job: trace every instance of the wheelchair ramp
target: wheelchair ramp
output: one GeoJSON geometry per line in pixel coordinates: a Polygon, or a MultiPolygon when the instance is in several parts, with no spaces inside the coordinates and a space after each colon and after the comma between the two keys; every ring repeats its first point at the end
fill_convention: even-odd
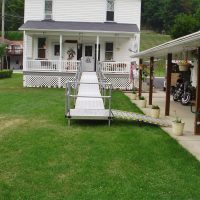
{"type": "Polygon", "coordinates": [[[135,113],[133,112],[129,112],[117,110],[112,110],[112,115],[113,113],[114,118],[127,120],[134,121],[144,122],[145,123],[152,124],[160,126],[168,127],[172,125],[171,124],[169,121],[161,119],[156,119],[149,116],[144,115],[135,113]]]}
{"type": "Polygon", "coordinates": [[[107,84],[106,83],[103,85],[99,81],[95,72],[83,72],[81,77],[80,82],[68,82],[67,87],[67,102],[66,116],[69,118],[68,122],[70,125],[70,119],[91,120],[108,120],[110,126],[111,117],[112,119],[111,104],[111,84],[107,84]],[[74,83],[77,87],[74,89],[78,91],[77,92],[74,96],[73,94],[72,96],[70,88],[74,83]],[[70,109],[70,98],[75,98],[75,105],[74,109],[70,109]],[[106,89],[106,85],[110,86],[110,95],[108,96],[104,96],[105,92],[104,92],[106,89]],[[104,102],[106,98],[109,99],[109,108],[105,110],[105,102],[104,102]],[[102,91],[102,86],[103,88],[104,91],[102,91]]]}

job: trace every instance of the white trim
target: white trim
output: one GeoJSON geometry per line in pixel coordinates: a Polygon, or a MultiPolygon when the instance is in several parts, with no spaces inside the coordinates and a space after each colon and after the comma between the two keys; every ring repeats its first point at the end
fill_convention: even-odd
{"type": "MultiPolygon", "coordinates": [[[[185,48],[186,49],[190,47],[191,49],[191,46],[183,46],[184,45],[189,45],[193,42],[198,41],[200,40],[200,31],[193,33],[179,38],[162,44],[149,49],[133,55],[132,58],[139,58],[152,56],[157,53],[162,53],[162,51],[165,52],[167,51],[169,53],[177,52],[177,49],[175,47],[185,48]]],[[[195,44],[197,45],[192,45],[193,47],[197,47],[200,46],[200,44],[195,44]]]]}
{"type": "Polygon", "coordinates": [[[57,31],[62,32],[76,32],[91,33],[100,33],[98,32],[105,33],[112,33],[116,34],[116,33],[131,34],[140,33],[140,31],[138,32],[132,32],[116,31],[109,31],[95,30],[96,31],[88,30],[76,30],[60,29],[55,29],[57,30],[53,29],[31,29],[31,28],[29,29],[19,28],[19,30],[24,31],[34,31],[49,32],[59,32],[57,31]]]}

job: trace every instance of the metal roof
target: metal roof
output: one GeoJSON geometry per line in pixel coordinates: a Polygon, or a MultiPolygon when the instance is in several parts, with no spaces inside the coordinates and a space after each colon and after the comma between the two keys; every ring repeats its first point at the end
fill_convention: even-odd
{"type": "Polygon", "coordinates": [[[91,32],[97,32],[126,33],[134,33],[139,32],[138,26],[135,24],[127,24],[121,23],[107,22],[103,23],[97,22],[82,22],[58,21],[48,20],[45,20],[41,21],[28,21],[19,28],[19,30],[31,30],[36,31],[34,30],[49,31],[69,31],[74,32],[72,31],[91,32]]]}
{"type": "Polygon", "coordinates": [[[200,48],[200,31],[193,33],[168,42],[162,44],[149,49],[132,55],[131,57],[134,58],[140,58],[157,57],[161,57],[166,55],[170,53],[175,54],[173,53],[178,53],[182,52],[197,49],[199,46],[200,48]]]}

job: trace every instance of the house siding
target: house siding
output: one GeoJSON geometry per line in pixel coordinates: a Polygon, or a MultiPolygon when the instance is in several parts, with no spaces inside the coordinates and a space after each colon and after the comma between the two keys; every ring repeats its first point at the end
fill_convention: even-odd
{"type": "MultiPolygon", "coordinates": [[[[93,0],[87,0],[87,2],[84,0],[76,0],[72,1],[66,0],[53,0],[53,20],[58,21],[70,21],[93,22],[106,22],[106,15],[107,5],[106,0],[95,0],[95,4],[93,0]]],[[[137,24],[140,29],[140,20],[141,0],[115,0],[115,22],[120,23],[124,23],[137,24]]],[[[25,0],[25,22],[28,20],[44,20],[44,0],[25,0]]]]}
{"type": "Polygon", "coordinates": [[[141,1],[139,0],[116,0],[115,3],[115,21],[118,23],[124,23],[137,24],[139,29],[140,29],[140,25],[141,11],[141,1]]]}
{"type": "Polygon", "coordinates": [[[24,20],[25,22],[29,20],[43,20],[44,18],[44,0],[25,0],[25,5],[24,20]]]}
{"type": "Polygon", "coordinates": [[[56,4],[54,4],[54,10],[53,17],[55,21],[72,21],[91,22],[104,22],[105,20],[105,12],[106,4],[105,0],[94,0],[87,0],[87,2],[84,0],[69,1],[63,0],[56,0],[56,4]]]}

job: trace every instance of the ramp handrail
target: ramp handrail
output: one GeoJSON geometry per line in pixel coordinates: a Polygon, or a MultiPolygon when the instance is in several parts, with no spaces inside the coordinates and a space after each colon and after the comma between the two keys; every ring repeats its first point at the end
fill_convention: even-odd
{"type": "Polygon", "coordinates": [[[109,103],[108,102],[109,118],[109,124],[110,126],[110,121],[112,117],[111,105],[112,97],[112,84],[110,83],[101,82],[95,83],[89,83],[77,81],[68,81],[66,84],[66,112],[68,116],[68,118],[70,118],[71,100],[72,97],[74,100],[74,106],[76,103],[77,98],[94,98],[103,99],[104,105],[105,107],[106,103],[106,99],[108,99],[109,103]],[[101,96],[94,96],[82,95],[78,95],[78,89],[80,85],[81,84],[99,85],[100,89],[101,96]],[[108,90],[109,94],[107,96],[106,93],[108,90]],[[74,90],[72,90],[72,88],[74,85],[74,90]],[[74,94],[71,93],[75,92],[74,93],[74,94]]]}

